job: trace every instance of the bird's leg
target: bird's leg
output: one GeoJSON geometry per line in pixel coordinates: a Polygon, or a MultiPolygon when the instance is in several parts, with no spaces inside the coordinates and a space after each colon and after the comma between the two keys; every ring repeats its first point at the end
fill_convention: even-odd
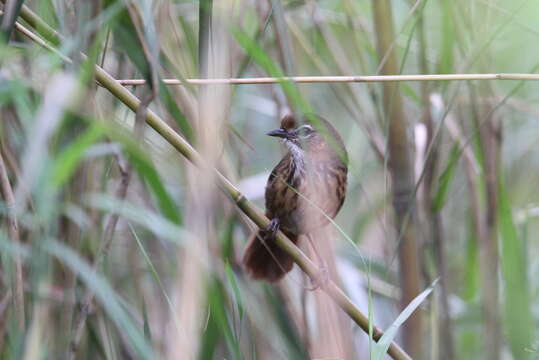
{"type": "Polygon", "coordinates": [[[265,228],[260,230],[259,235],[257,235],[258,239],[264,243],[266,241],[272,241],[274,238],[280,227],[280,220],[277,218],[272,218],[270,222],[265,228]]]}
{"type": "Polygon", "coordinates": [[[271,236],[271,237],[275,236],[279,229],[280,225],[280,220],[277,218],[273,218],[268,225],[265,230],[267,232],[267,236],[271,236]]]}
{"type": "Polygon", "coordinates": [[[328,267],[324,259],[322,258],[314,244],[310,235],[310,234],[306,235],[313,250],[318,260],[319,264],[319,270],[318,274],[311,278],[312,286],[306,289],[312,291],[319,289],[318,288],[326,286],[330,279],[329,276],[329,272],[328,267]]]}

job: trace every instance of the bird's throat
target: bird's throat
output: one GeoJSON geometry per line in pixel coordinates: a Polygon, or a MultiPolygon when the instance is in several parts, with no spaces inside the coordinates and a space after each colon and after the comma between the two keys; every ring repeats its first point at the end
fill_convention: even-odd
{"type": "Polygon", "coordinates": [[[295,178],[299,177],[303,175],[305,171],[305,154],[303,150],[299,145],[292,141],[286,141],[286,145],[291,154],[293,163],[290,170],[293,172],[292,177],[295,178]]]}

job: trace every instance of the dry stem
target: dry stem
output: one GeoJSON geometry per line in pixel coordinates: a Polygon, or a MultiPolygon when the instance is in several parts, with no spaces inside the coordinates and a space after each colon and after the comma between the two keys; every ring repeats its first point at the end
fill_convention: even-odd
{"type": "MultiPolygon", "coordinates": [[[[401,308],[405,307],[419,294],[421,286],[419,267],[418,244],[418,234],[416,220],[415,182],[411,148],[408,138],[409,125],[404,110],[400,91],[397,83],[385,83],[383,87],[383,98],[388,134],[388,164],[391,175],[391,181],[394,215],[395,213],[395,228],[397,236],[400,274],[402,294],[401,301],[401,308]]],[[[399,72],[396,53],[391,50],[391,43],[394,38],[393,19],[389,0],[373,0],[373,11],[378,55],[387,54],[384,58],[385,64],[380,68],[383,74],[399,72]]],[[[403,337],[406,350],[415,358],[421,358],[423,338],[421,312],[416,310],[409,318],[403,326],[403,337]]]]}
{"type": "MultiPolygon", "coordinates": [[[[19,229],[17,220],[13,210],[15,200],[12,187],[10,183],[5,164],[2,156],[0,152],[0,190],[5,203],[7,212],[8,234],[11,241],[16,245],[18,245],[20,241],[19,229]]],[[[15,270],[13,282],[13,302],[18,325],[20,329],[24,329],[25,325],[24,292],[23,271],[20,256],[17,252],[13,253],[13,258],[15,270]]]]}
{"type": "MultiPolygon", "coordinates": [[[[474,74],[443,74],[389,75],[363,76],[359,75],[345,76],[300,76],[278,77],[261,77],[239,78],[189,79],[164,79],[162,80],[165,85],[183,85],[187,84],[194,85],[222,84],[235,85],[260,84],[272,84],[287,81],[298,83],[362,83],[385,82],[435,81],[450,81],[495,80],[539,80],[539,74],[515,73],[476,73],[474,74]]],[[[120,84],[126,86],[137,86],[146,84],[144,79],[122,79],[116,81],[120,84]]]]}

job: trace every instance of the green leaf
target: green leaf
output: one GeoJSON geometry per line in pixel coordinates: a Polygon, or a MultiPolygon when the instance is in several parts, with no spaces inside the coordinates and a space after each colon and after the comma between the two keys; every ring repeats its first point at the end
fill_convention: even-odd
{"type": "Polygon", "coordinates": [[[308,359],[309,357],[306,347],[291,318],[289,313],[283,308],[283,299],[279,294],[274,292],[266,285],[264,289],[263,297],[267,300],[272,310],[271,318],[277,324],[280,337],[285,342],[278,342],[277,338],[274,343],[282,344],[283,351],[287,350],[286,358],[291,360],[308,359]]]}
{"type": "MultiPolygon", "coordinates": [[[[115,44],[123,51],[125,52],[131,61],[140,72],[151,87],[152,82],[151,69],[151,65],[145,55],[143,50],[145,46],[137,34],[137,30],[128,11],[123,3],[123,9],[117,12],[116,14],[109,23],[113,32],[115,40],[115,44]]],[[[105,3],[105,10],[113,6],[115,6],[118,0],[107,0],[105,3]]],[[[134,7],[135,9],[135,5],[130,5],[134,7]]]]}
{"type": "Polygon", "coordinates": [[[420,97],[416,92],[413,87],[408,84],[404,82],[400,85],[400,86],[404,95],[414,102],[416,105],[420,105],[422,102],[420,97]]]}
{"type": "Polygon", "coordinates": [[[17,114],[21,119],[23,123],[28,123],[29,121],[34,119],[34,115],[37,107],[36,103],[40,101],[40,94],[32,92],[22,81],[17,79],[13,80],[0,79],[0,106],[6,106],[11,104],[15,107],[17,114]]]}
{"type": "Polygon", "coordinates": [[[368,302],[368,325],[369,347],[369,359],[373,358],[373,337],[374,315],[374,309],[372,299],[371,275],[370,262],[369,265],[367,275],[368,302]]]}
{"type": "Polygon", "coordinates": [[[99,209],[112,214],[118,214],[126,219],[134,222],[147,229],[157,236],[174,244],[181,246],[185,244],[186,240],[192,239],[192,235],[179,226],[168,219],[152,211],[151,209],[139,207],[128,201],[121,201],[112,197],[100,194],[92,194],[85,199],[85,203],[89,206],[93,208],[99,209]]]}
{"type": "Polygon", "coordinates": [[[135,142],[132,138],[125,136],[125,134],[116,131],[111,127],[107,127],[107,134],[114,140],[122,144],[124,149],[129,156],[129,160],[139,175],[146,183],[156,198],[158,206],[164,215],[171,221],[178,225],[182,223],[181,215],[173,199],[162,182],[161,177],[155,168],[151,159],[140,149],[139,144],[135,142]]]}
{"type": "Polygon", "coordinates": [[[94,292],[101,305],[120,332],[124,334],[126,338],[137,352],[140,358],[145,359],[153,359],[153,350],[146,340],[143,333],[129,315],[121,304],[118,296],[109,283],[96,272],[92,267],[70,248],[56,241],[48,240],[44,247],[46,251],[57,258],[71,269],[86,285],[90,289],[94,292]]]}
{"type": "Polygon", "coordinates": [[[84,155],[84,152],[93,144],[103,136],[103,129],[94,122],[86,130],[86,131],[77,138],[64,150],[56,157],[53,163],[53,167],[51,183],[56,188],[61,188],[71,177],[75,172],[84,155]]]}
{"type": "Polygon", "coordinates": [[[161,101],[166,108],[169,113],[176,122],[185,138],[192,144],[195,140],[194,132],[192,128],[184,114],[178,106],[174,98],[166,85],[161,81],[159,83],[159,91],[158,93],[161,101]]]}
{"type": "MultiPolygon", "coordinates": [[[[169,308],[175,319],[177,319],[175,308],[169,296],[158,272],[145,249],[140,238],[139,237],[132,224],[128,221],[129,228],[139,248],[142,255],[148,266],[153,278],[156,280],[157,284],[161,291],[166,301],[169,308]]],[[[180,326],[177,323],[176,326],[180,326]]]]}
{"type": "Polygon", "coordinates": [[[107,354],[102,340],[106,340],[113,341],[110,339],[103,339],[99,335],[96,329],[96,325],[91,321],[87,323],[88,341],[88,348],[95,349],[98,354],[99,354],[99,358],[107,359],[107,354]]]}
{"type": "Polygon", "coordinates": [[[410,47],[412,40],[414,34],[420,21],[423,16],[425,7],[428,1],[426,0],[421,3],[421,7],[415,11],[414,16],[413,23],[411,23],[411,29],[409,35],[407,36],[407,40],[406,45],[399,68],[399,74],[403,74],[405,64],[409,54],[410,47]]]}
{"type": "Polygon", "coordinates": [[[453,50],[455,42],[455,34],[452,11],[453,2],[448,0],[443,0],[441,3],[441,15],[442,29],[441,34],[442,38],[440,42],[442,46],[440,56],[439,73],[451,73],[453,70],[454,55],[453,50]]]}
{"type": "Polygon", "coordinates": [[[526,258],[526,248],[518,233],[513,221],[510,202],[501,179],[498,193],[499,205],[498,221],[501,237],[502,250],[500,254],[502,267],[502,271],[505,288],[505,318],[504,325],[514,359],[526,359],[530,357],[530,353],[526,349],[533,348],[534,334],[534,318],[531,305],[528,283],[528,264],[526,258]]]}
{"type": "Polygon", "coordinates": [[[463,279],[462,298],[468,302],[472,302],[476,296],[478,292],[480,282],[479,274],[478,251],[478,241],[475,229],[473,225],[473,221],[471,215],[468,228],[468,237],[466,243],[466,247],[464,256],[463,273],[464,274],[463,279]]]}
{"type": "Polygon", "coordinates": [[[184,38],[185,36],[185,41],[187,46],[188,54],[190,54],[193,60],[193,64],[198,62],[197,39],[195,34],[190,24],[184,16],[178,16],[178,22],[183,32],[184,38]]]}
{"type": "Polygon", "coordinates": [[[226,301],[226,295],[221,283],[216,278],[210,286],[208,297],[210,308],[210,315],[216,323],[221,331],[230,350],[234,359],[241,359],[241,353],[238,340],[234,335],[232,328],[229,322],[224,304],[226,301]]]}
{"type": "Polygon", "coordinates": [[[0,41],[3,43],[7,43],[11,35],[16,21],[19,15],[20,10],[25,0],[8,0],[4,2],[4,3],[0,26],[0,41]]]}
{"type": "Polygon", "coordinates": [[[410,304],[402,311],[394,322],[390,326],[385,332],[378,342],[373,346],[373,360],[383,360],[384,357],[390,345],[394,340],[400,327],[412,314],[421,304],[433,290],[438,280],[437,278],[431,285],[410,302],[410,304]]]}
{"type": "Polygon", "coordinates": [[[144,334],[149,343],[151,343],[152,339],[150,326],[149,323],[148,316],[144,299],[142,299],[142,312],[144,324],[143,323],[144,334]]]}
{"type": "Polygon", "coordinates": [[[182,223],[181,215],[177,208],[175,203],[163,184],[163,183],[159,174],[149,160],[149,159],[137,152],[131,152],[130,160],[141,178],[144,179],[156,197],[159,208],[168,219],[178,225],[182,223]]]}
{"type": "Polygon", "coordinates": [[[438,181],[438,185],[435,193],[433,197],[432,204],[433,211],[438,212],[442,209],[445,204],[451,183],[453,179],[455,174],[455,170],[459,160],[461,153],[459,149],[459,145],[455,143],[452,148],[448,163],[446,167],[440,176],[438,181]]]}
{"type": "Polygon", "coordinates": [[[201,337],[201,345],[199,354],[198,359],[202,360],[211,359],[215,358],[214,354],[220,344],[222,337],[220,333],[219,327],[216,321],[212,315],[210,310],[208,310],[207,321],[205,328],[201,337]]]}
{"type": "MultiPolygon", "coordinates": [[[[281,78],[285,76],[281,69],[261,47],[241,29],[235,28],[232,31],[236,40],[248,55],[249,54],[255,62],[267,72],[269,76],[281,78]]],[[[279,82],[283,90],[292,103],[305,114],[313,113],[309,105],[302,97],[292,82],[283,79],[283,80],[279,82]]]]}
{"type": "MultiPolygon", "coordinates": [[[[137,69],[143,76],[149,86],[153,86],[152,69],[151,59],[148,59],[143,49],[148,49],[149,56],[154,57],[156,67],[161,62],[159,46],[157,39],[153,17],[142,12],[151,10],[146,7],[131,5],[139,15],[143,29],[139,29],[143,39],[137,35],[137,29],[128,10],[124,8],[120,11],[118,11],[115,17],[111,18],[110,24],[115,37],[115,42],[128,56],[137,69]]],[[[185,116],[176,103],[166,85],[164,85],[156,68],[154,74],[158,84],[155,90],[160,99],[167,110],[177,123],[185,138],[192,143],[195,140],[193,131],[185,116]]],[[[107,9],[116,5],[114,0],[107,0],[107,9]]]]}
{"type": "Polygon", "coordinates": [[[242,297],[241,293],[239,288],[237,279],[228,261],[225,265],[225,271],[227,279],[231,286],[234,294],[235,303],[238,309],[239,318],[240,324],[241,328],[241,323],[243,319],[244,313],[244,309],[242,297]]]}

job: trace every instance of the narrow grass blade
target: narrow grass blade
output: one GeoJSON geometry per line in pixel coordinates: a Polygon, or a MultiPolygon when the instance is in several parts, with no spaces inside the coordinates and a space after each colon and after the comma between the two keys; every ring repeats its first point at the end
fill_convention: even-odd
{"type": "Polygon", "coordinates": [[[433,290],[438,280],[437,279],[426,289],[421,293],[402,311],[394,322],[390,326],[385,332],[378,342],[373,346],[373,355],[372,359],[377,360],[382,360],[387,352],[389,346],[394,340],[400,327],[412,314],[421,304],[433,290]]]}
{"type": "Polygon", "coordinates": [[[214,319],[219,327],[230,350],[231,354],[231,358],[238,359],[238,360],[242,358],[238,340],[234,334],[228,318],[226,309],[224,305],[226,297],[221,283],[216,280],[210,286],[208,296],[208,300],[210,307],[211,315],[214,319]]]}
{"type": "Polygon", "coordinates": [[[84,133],[77,138],[64,150],[60,154],[56,156],[53,164],[52,179],[52,184],[55,188],[59,188],[69,181],[71,177],[75,172],[84,155],[85,150],[98,140],[103,134],[101,127],[95,125],[95,121],[84,133]]]}
{"type": "Polygon", "coordinates": [[[459,145],[455,144],[452,149],[451,154],[448,160],[446,167],[443,171],[438,180],[438,184],[432,202],[432,207],[435,212],[439,212],[445,204],[450,187],[455,174],[455,169],[456,169],[461,152],[459,150],[459,145]]]}
{"type": "Polygon", "coordinates": [[[139,145],[125,135],[118,132],[108,132],[109,136],[114,140],[122,144],[124,150],[128,155],[130,160],[138,174],[147,184],[155,197],[159,208],[167,219],[178,225],[182,223],[181,213],[178,209],[172,197],[167,190],[162,180],[160,175],[153,164],[151,158],[140,149],[139,145]]]}
{"type": "Polygon", "coordinates": [[[531,354],[526,349],[533,348],[534,334],[534,318],[532,310],[528,284],[528,264],[526,260],[526,249],[518,233],[513,220],[510,202],[501,180],[498,193],[499,205],[499,229],[502,239],[501,243],[502,247],[500,253],[505,290],[505,301],[504,305],[505,317],[504,325],[512,354],[515,359],[529,359],[531,354]]]}
{"type": "Polygon", "coordinates": [[[139,326],[133,321],[119,301],[119,297],[110,284],[95,271],[92,267],[70,248],[58,242],[49,239],[44,246],[45,250],[57,258],[66,265],[93,291],[110,318],[115,324],[118,330],[133,347],[138,354],[143,359],[153,359],[152,350],[139,326]]]}
{"type": "Polygon", "coordinates": [[[132,221],[142,226],[161,238],[177,245],[183,246],[186,241],[192,238],[191,234],[181,227],[162,216],[154,212],[150,209],[139,207],[130,202],[125,201],[121,201],[116,198],[100,194],[92,194],[85,199],[85,203],[92,208],[98,209],[111,214],[118,214],[127,220],[132,221]]]}

